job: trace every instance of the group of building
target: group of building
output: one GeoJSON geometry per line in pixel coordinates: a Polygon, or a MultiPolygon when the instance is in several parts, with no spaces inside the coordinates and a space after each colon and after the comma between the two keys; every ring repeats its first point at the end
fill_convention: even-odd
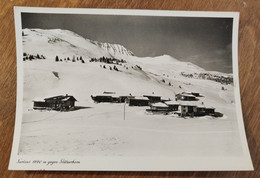
{"type": "MultiPolygon", "coordinates": [[[[130,94],[128,95],[118,95],[114,92],[102,92],[104,93],[95,96],[91,95],[92,100],[96,103],[105,103],[103,102],[112,103],[124,103],[130,106],[149,106],[150,108],[145,110],[148,111],[146,112],[165,114],[171,113],[175,113],[183,117],[188,116],[201,116],[210,115],[215,116],[215,107],[206,106],[203,102],[199,101],[202,96],[198,93],[192,92],[185,92],[179,93],[175,95],[175,100],[166,99],[162,99],[162,97],[154,94],[148,95],[138,96],[134,96],[130,94]]],[[[37,110],[50,110],[63,111],[67,111],[75,109],[75,103],[77,100],[73,96],[65,94],[67,95],[62,95],[44,98],[38,98],[33,100],[34,104],[33,108],[37,110]]]]}
{"type": "Polygon", "coordinates": [[[206,106],[204,103],[199,101],[199,97],[204,97],[199,94],[201,93],[191,92],[185,92],[179,93],[175,95],[175,100],[166,99],[162,99],[162,97],[157,95],[151,94],[152,95],[134,96],[130,94],[128,95],[118,95],[117,96],[115,92],[104,92],[103,94],[95,95],[96,96],[91,95],[91,99],[92,98],[94,102],[99,103],[103,102],[118,103],[125,103],[129,105],[130,106],[149,106],[150,108],[145,110],[148,111],[146,112],[169,114],[167,113],[173,112],[180,115],[181,116],[201,116],[210,115],[214,116],[215,112],[215,108],[210,106],[206,106]]]}

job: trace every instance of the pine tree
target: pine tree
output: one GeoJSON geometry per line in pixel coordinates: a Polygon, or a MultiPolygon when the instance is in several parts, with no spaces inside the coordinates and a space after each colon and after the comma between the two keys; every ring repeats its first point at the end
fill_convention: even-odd
{"type": "Polygon", "coordinates": [[[30,60],[34,59],[33,55],[30,55],[29,57],[29,61],[30,60]]]}
{"type": "Polygon", "coordinates": [[[57,56],[56,55],[55,61],[58,62],[59,61],[59,57],[57,56]]]}
{"type": "Polygon", "coordinates": [[[75,62],[75,56],[73,56],[72,62],[75,62]]]}

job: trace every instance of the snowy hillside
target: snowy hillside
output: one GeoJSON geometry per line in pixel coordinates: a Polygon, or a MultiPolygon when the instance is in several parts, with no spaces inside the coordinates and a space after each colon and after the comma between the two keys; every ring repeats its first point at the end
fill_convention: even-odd
{"type": "MultiPolygon", "coordinates": [[[[224,84],[218,81],[195,77],[187,77],[181,72],[194,73],[211,73],[191,63],[179,61],[171,56],[166,55],[155,57],[137,57],[129,50],[119,45],[114,45],[106,43],[93,42],[67,30],[55,30],[23,29],[23,45],[24,53],[35,55],[43,55],[47,59],[31,60],[23,61],[24,69],[24,91],[23,106],[24,112],[21,144],[19,149],[21,154],[33,154],[37,153],[56,154],[127,156],[149,155],[154,154],[161,156],[170,155],[187,156],[239,154],[240,150],[238,142],[227,144],[230,140],[238,138],[234,99],[234,88],[232,84],[224,84]],[[223,117],[216,119],[210,116],[195,118],[184,119],[175,115],[152,115],[145,112],[146,107],[135,107],[125,106],[126,121],[123,119],[124,111],[124,104],[113,103],[115,104],[95,104],[90,95],[101,94],[105,91],[114,92],[119,95],[128,95],[141,96],[145,94],[154,94],[162,96],[162,98],[174,100],[175,94],[186,91],[199,92],[202,96],[199,101],[215,108],[217,112],[223,113],[223,117]],[[36,97],[54,96],[68,94],[77,98],[76,106],[80,106],[82,109],[69,112],[59,112],[55,111],[43,112],[32,110],[32,100],[36,97]],[[62,58],[83,56],[84,64],[79,60],[64,60],[55,62],[55,56],[62,58]],[[123,59],[114,63],[108,62],[114,58],[123,59]],[[101,60],[103,56],[107,58],[101,60]],[[222,145],[221,147],[215,145],[222,145]]],[[[213,73],[219,76],[227,76],[221,73],[213,73]]]]}
{"type": "Polygon", "coordinates": [[[48,58],[53,58],[57,55],[61,57],[73,57],[70,55],[75,55],[82,56],[89,59],[95,57],[101,57],[103,56],[108,57],[121,58],[126,55],[133,55],[133,52],[132,52],[121,45],[116,44],[102,43],[86,39],[73,32],[67,30],[55,29],[51,30],[33,29],[23,29],[23,47],[25,52],[36,55],[36,53],[40,53],[40,54],[44,53],[48,58]]]}

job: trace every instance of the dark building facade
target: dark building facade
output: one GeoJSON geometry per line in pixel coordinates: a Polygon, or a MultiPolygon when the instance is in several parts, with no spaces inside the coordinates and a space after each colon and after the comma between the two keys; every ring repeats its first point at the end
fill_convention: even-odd
{"type": "Polygon", "coordinates": [[[57,96],[46,98],[39,100],[33,100],[34,104],[33,108],[39,110],[52,110],[67,111],[73,109],[74,109],[75,105],[75,101],[77,101],[73,96],[69,95],[60,95],[58,96],[57,96]]]}

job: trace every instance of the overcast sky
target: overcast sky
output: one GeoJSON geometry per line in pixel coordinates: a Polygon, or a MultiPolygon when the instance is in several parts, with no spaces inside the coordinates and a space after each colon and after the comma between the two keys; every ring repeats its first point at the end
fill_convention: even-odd
{"type": "Polygon", "coordinates": [[[230,18],[208,18],[186,17],[160,17],[136,16],[95,15],[61,14],[42,14],[22,13],[22,28],[60,29],[70,30],[86,38],[97,41],[121,44],[133,52],[137,56],[157,56],[167,54],[172,56],[180,60],[192,62],[197,65],[202,67],[207,70],[219,71],[228,73],[232,73],[232,53],[231,49],[232,35],[232,26],[233,20],[230,18]]]}

